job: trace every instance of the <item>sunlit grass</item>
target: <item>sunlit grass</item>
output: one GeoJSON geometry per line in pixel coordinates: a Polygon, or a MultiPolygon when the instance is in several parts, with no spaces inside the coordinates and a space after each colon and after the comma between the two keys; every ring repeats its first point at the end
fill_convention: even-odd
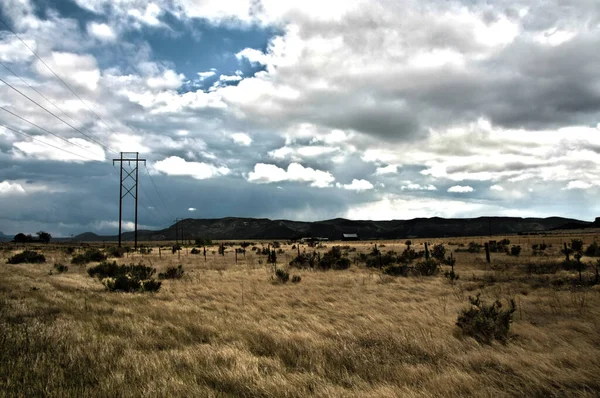
{"type": "MultiPolygon", "coordinates": [[[[150,255],[135,254],[116,260],[123,264],[143,262],[162,272],[169,266],[183,265],[185,273],[181,280],[165,280],[159,293],[132,294],[107,292],[99,281],[88,276],[85,266],[69,265],[68,273],[48,275],[54,263],[70,264],[70,257],[61,250],[45,248],[46,264],[6,265],[6,258],[17,251],[3,251],[0,266],[0,395],[49,396],[352,396],[356,397],[417,396],[595,396],[600,388],[600,300],[598,288],[551,284],[556,278],[575,278],[576,274],[560,271],[554,275],[531,275],[520,265],[528,261],[561,261],[559,236],[545,257],[531,257],[530,244],[542,240],[531,238],[519,258],[493,253],[491,265],[486,263],[484,253],[455,253],[460,280],[453,284],[440,275],[432,277],[388,277],[377,270],[354,265],[346,271],[289,270],[303,278],[299,284],[277,284],[272,281],[273,267],[250,250],[235,263],[232,248],[222,257],[209,250],[206,263],[203,256],[162,250],[160,258],[156,246],[150,255]],[[517,306],[508,344],[481,345],[471,338],[462,337],[455,325],[459,311],[467,305],[467,297],[480,292],[485,300],[515,298],[517,306]]],[[[284,267],[297,253],[284,244],[285,254],[278,254],[279,267],[284,267]]],[[[381,250],[404,250],[403,242],[377,242],[381,250]]],[[[369,251],[372,243],[350,243],[360,251],[369,251]]],[[[439,242],[468,243],[470,239],[439,239],[439,242]]],[[[445,245],[449,251],[458,247],[445,245]]]]}

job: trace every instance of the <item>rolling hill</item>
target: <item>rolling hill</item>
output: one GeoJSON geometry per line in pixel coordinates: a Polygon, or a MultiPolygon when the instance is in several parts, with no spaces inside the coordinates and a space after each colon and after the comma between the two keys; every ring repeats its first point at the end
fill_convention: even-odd
{"type": "MultiPolygon", "coordinates": [[[[182,233],[185,240],[193,240],[197,238],[224,239],[297,239],[303,237],[323,237],[332,240],[341,239],[343,233],[356,233],[362,239],[398,239],[414,237],[427,238],[458,236],[476,236],[494,234],[512,234],[547,231],[575,225],[582,227],[593,226],[595,223],[560,217],[536,218],[503,217],[455,218],[449,219],[436,217],[430,218],[417,218],[409,220],[373,221],[348,220],[340,218],[314,222],[305,222],[285,220],[272,220],[264,218],[248,218],[228,217],[217,219],[186,219],[179,222],[179,239],[182,233]]],[[[176,227],[173,225],[165,229],[157,231],[143,230],[138,231],[138,241],[154,240],[175,240],[177,236],[176,227]]],[[[116,241],[118,236],[101,236],[91,233],[86,233],[74,237],[79,241],[116,241]]],[[[123,240],[133,240],[133,232],[123,233],[123,240]]]]}

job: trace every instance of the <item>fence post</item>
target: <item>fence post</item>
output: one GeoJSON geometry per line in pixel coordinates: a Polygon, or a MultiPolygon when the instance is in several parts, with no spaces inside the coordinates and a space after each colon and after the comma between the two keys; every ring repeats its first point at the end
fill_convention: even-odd
{"type": "Polygon", "coordinates": [[[486,259],[487,263],[491,263],[490,258],[489,244],[487,241],[484,245],[486,254],[486,259]]]}

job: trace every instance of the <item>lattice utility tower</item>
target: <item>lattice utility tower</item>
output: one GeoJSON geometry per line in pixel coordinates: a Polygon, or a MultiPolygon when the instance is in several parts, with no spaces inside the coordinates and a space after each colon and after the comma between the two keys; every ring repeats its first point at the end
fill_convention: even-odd
{"type": "Polygon", "coordinates": [[[120,159],[113,159],[113,166],[116,162],[120,162],[120,193],[119,216],[119,223],[118,246],[121,247],[122,231],[122,208],[123,198],[129,195],[133,197],[135,201],[135,218],[134,247],[137,248],[137,236],[138,214],[138,176],[139,162],[146,162],[146,159],[139,159],[139,152],[120,152],[120,159]],[[124,165],[126,161],[130,166],[132,161],[136,165],[129,171],[125,170],[125,177],[123,177],[124,165]],[[134,184],[129,187],[124,184],[130,177],[134,184]],[[128,155],[133,156],[134,153],[136,158],[129,158],[123,156],[128,155]],[[131,192],[135,189],[135,193],[131,192]],[[122,192],[125,188],[125,193],[122,192]]]}

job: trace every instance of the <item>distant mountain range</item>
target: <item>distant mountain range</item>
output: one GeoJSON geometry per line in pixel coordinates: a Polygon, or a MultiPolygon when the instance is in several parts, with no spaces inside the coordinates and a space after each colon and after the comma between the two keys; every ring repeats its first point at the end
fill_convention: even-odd
{"type": "Polygon", "coordinates": [[[5,235],[3,232],[0,232],[0,242],[7,242],[11,241],[14,237],[14,236],[5,235]]]}
{"type": "MultiPolygon", "coordinates": [[[[138,241],[161,240],[174,240],[178,237],[187,240],[193,240],[197,238],[206,238],[218,240],[231,239],[259,240],[264,239],[298,239],[304,237],[320,237],[336,240],[341,239],[343,234],[357,234],[360,239],[383,239],[424,238],[497,235],[547,231],[559,229],[577,229],[593,227],[600,227],[600,219],[590,222],[558,217],[541,218],[487,217],[456,219],[434,218],[418,218],[409,220],[373,221],[358,221],[339,218],[330,220],[311,222],[302,222],[298,221],[227,217],[219,219],[186,219],[179,222],[179,233],[174,225],[160,231],[138,230],[138,241]]],[[[73,237],[77,241],[116,241],[118,236],[100,236],[89,232],[73,237]]],[[[122,234],[124,240],[133,240],[133,231],[122,234]]]]}

